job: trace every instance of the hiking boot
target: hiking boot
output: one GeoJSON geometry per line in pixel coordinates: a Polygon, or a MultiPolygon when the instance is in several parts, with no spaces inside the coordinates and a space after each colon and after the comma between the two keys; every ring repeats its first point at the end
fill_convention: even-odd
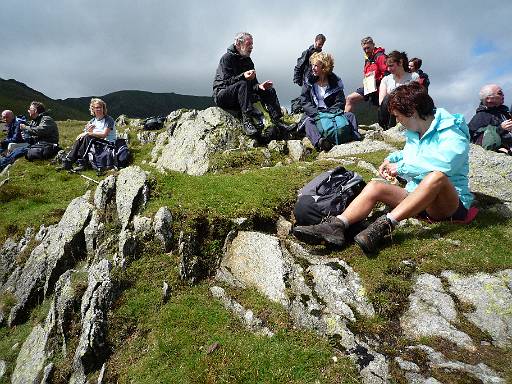
{"type": "Polygon", "coordinates": [[[387,235],[391,234],[393,227],[392,222],[385,216],[387,215],[382,215],[375,221],[371,224],[364,230],[354,237],[354,241],[359,245],[365,254],[373,254],[377,252],[379,246],[387,235]]]}
{"type": "Polygon", "coordinates": [[[318,149],[319,149],[326,152],[330,151],[333,147],[333,144],[327,139],[322,137],[323,138],[320,138],[317,145],[318,145],[318,149]]]}
{"type": "Polygon", "coordinates": [[[76,172],[81,172],[87,170],[87,166],[82,162],[78,162],[78,163],[77,167],[73,168],[73,171],[76,172]]]}
{"type": "Polygon", "coordinates": [[[273,119],[272,122],[276,129],[279,136],[285,138],[283,139],[288,139],[292,137],[296,134],[297,130],[297,124],[295,123],[291,124],[287,124],[285,123],[280,119],[273,119]]]}
{"type": "Polygon", "coordinates": [[[293,232],[296,237],[308,243],[317,244],[323,241],[333,244],[341,248],[345,243],[345,227],[342,221],[338,219],[334,216],[330,216],[325,219],[319,224],[308,226],[298,226],[293,229],[293,232]]]}
{"type": "Polygon", "coordinates": [[[56,171],[68,170],[66,171],[68,171],[72,169],[72,163],[69,159],[65,158],[64,158],[60,166],[56,167],[56,171]]]}
{"type": "Polygon", "coordinates": [[[258,135],[258,134],[263,128],[263,124],[256,126],[251,116],[247,114],[243,114],[242,123],[245,134],[250,137],[254,137],[258,135]]]}

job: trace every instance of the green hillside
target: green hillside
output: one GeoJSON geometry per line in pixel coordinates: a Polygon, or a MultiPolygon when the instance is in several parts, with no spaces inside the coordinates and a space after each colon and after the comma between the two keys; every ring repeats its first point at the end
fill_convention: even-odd
{"type": "MultiPolygon", "coordinates": [[[[173,111],[181,108],[194,109],[204,109],[214,105],[212,97],[206,96],[199,96],[183,95],[172,93],[155,93],[144,91],[128,90],[110,93],[100,97],[108,104],[108,114],[115,118],[122,114],[132,117],[141,118],[160,115],[166,115],[173,111]]],[[[25,114],[31,101],[35,100],[43,102],[56,120],[86,120],[90,118],[88,111],[91,96],[77,98],[59,99],[54,100],[20,82],[13,79],[5,80],[0,78],[0,109],[12,109],[16,115],[25,114]]]]}
{"type": "Polygon", "coordinates": [[[80,110],[64,104],[58,100],[54,100],[20,82],[13,79],[5,80],[0,78],[0,109],[10,109],[17,115],[27,115],[27,110],[31,101],[39,101],[45,104],[47,110],[51,110],[51,115],[57,120],[65,120],[67,119],[82,120],[88,119],[89,115],[86,110],[80,110]]]}
{"type": "MultiPolygon", "coordinates": [[[[108,114],[115,118],[122,114],[132,117],[142,118],[151,116],[166,115],[175,110],[182,108],[202,110],[214,105],[212,97],[183,95],[172,93],[156,93],[144,91],[130,90],[124,90],[111,93],[100,97],[108,104],[108,114]]],[[[58,101],[72,108],[87,110],[91,97],[82,97],[78,98],[70,98],[58,101]]]]}

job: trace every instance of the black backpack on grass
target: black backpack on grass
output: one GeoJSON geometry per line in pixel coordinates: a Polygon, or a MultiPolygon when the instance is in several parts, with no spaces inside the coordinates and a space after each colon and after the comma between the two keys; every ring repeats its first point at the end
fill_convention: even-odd
{"type": "Polygon", "coordinates": [[[299,192],[298,199],[295,205],[294,212],[297,225],[312,225],[320,223],[325,217],[340,215],[358,194],[359,194],[366,184],[360,175],[354,172],[345,169],[342,165],[332,170],[326,171],[315,178],[303,187],[299,192]]]}
{"type": "Polygon", "coordinates": [[[60,149],[58,144],[51,143],[43,141],[39,141],[29,146],[25,155],[25,157],[28,161],[39,160],[44,160],[52,158],[57,154],[60,149]]]}

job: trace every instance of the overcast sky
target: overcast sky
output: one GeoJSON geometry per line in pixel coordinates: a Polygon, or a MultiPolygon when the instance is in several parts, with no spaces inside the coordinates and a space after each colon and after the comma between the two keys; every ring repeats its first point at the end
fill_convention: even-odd
{"type": "Polygon", "coordinates": [[[397,49],[423,59],[423,69],[431,78],[430,93],[437,105],[470,117],[478,104],[478,91],[483,84],[493,82],[503,85],[506,105],[512,104],[512,1],[435,0],[425,1],[339,1],[261,0],[246,1],[100,0],[2,0],[2,19],[1,32],[3,48],[0,58],[0,78],[13,78],[53,98],[100,96],[114,91],[130,89],[198,95],[211,95],[212,80],[220,57],[231,43],[236,32],[249,31],[254,37],[253,57],[259,81],[273,80],[282,104],[286,106],[301,90],[292,83],[293,68],[300,53],[312,43],[316,34],[323,33],[328,37],[323,51],[333,54],[335,61],[334,72],[344,80],[346,95],[361,85],[363,57],[359,39],[368,35],[388,52],[397,49]]]}

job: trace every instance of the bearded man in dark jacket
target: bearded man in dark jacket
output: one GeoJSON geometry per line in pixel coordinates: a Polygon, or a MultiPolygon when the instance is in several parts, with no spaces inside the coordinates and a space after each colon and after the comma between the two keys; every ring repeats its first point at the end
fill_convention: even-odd
{"type": "Polygon", "coordinates": [[[236,35],[234,44],[230,46],[220,60],[213,84],[213,97],[217,106],[226,109],[241,110],[245,133],[250,137],[261,138],[261,134],[264,127],[261,123],[255,125],[255,121],[261,121],[261,113],[253,107],[253,103],[259,99],[266,108],[277,130],[281,132],[289,132],[296,127],[286,125],[282,120],[283,115],[272,80],[267,80],[261,83],[257,80],[253,62],[250,57],[253,47],[253,38],[248,32],[241,32],[236,35]]]}
{"type": "Polygon", "coordinates": [[[481,102],[476,111],[476,113],[468,124],[470,131],[472,142],[481,145],[485,128],[489,126],[494,126],[501,139],[501,146],[496,150],[512,154],[512,116],[508,108],[504,103],[504,93],[500,86],[493,84],[489,84],[482,87],[479,94],[481,102]]]}
{"type": "Polygon", "coordinates": [[[293,82],[298,85],[302,87],[305,81],[309,76],[311,72],[310,58],[313,53],[317,52],[321,52],[324,44],[327,38],[322,34],[318,34],[315,38],[314,45],[309,46],[306,50],[302,52],[301,56],[297,59],[297,63],[294,70],[293,82]]]}

